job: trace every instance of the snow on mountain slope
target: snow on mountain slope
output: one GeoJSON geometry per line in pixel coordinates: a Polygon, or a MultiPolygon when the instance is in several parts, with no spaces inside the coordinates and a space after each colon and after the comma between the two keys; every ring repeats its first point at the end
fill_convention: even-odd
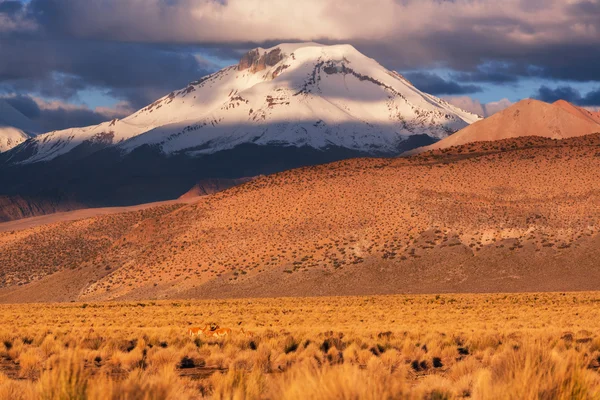
{"type": "Polygon", "coordinates": [[[155,145],[167,154],[184,154],[196,156],[233,148],[244,143],[263,145],[308,146],[319,149],[335,146],[376,154],[396,154],[402,142],[414,135],[425,134],[435,139],[441,139],[478,120],[478,116],[459,109],[442,100],[420,91],[399,74],[388,70],[348,45],[324,46],[312,43],[299,44],[284,44],[268,49],[257,48],[244,55],[238,65],[225,68],[164,97],[122,120],[116,120],[93,127],[72,129],[45,134],[35,139],[35,146],[24,162],[49,160],[68,152],[85,142],[113,145],[127,153],[142,145],[155,145]]]}
{"type": "Polygon", "coordinates": [[[24,152],[32,152],[32,155],[24,161],[28,163],[42,161],[47,161],[68,153],[83,144],[94,144],[106,146],[121,142],[134,136],[145,132],[150,128],[147,126],[139,126],[115,119],[98,125],[80,128],[72,128],[64,130],[50,132],[36,137],[31,141],[25,144],[23,149],[18,148],[13,151],[17,152],[22,149],[24,152]]]}
{"type": "Polygon", "coordinates": [[[0,99],[0,152],[3,152],[13,148],[27,140],[31,136],[35,135],[38,130],[34,123],[21,113],[4,100],[0,99]]]}
{"type": "Polygon", "coordinates": [[[5,126],[0,126],[0,153],[11,149],[19,145],[27,140],[30,136],[21,130],[13,127],[5,126]]]}

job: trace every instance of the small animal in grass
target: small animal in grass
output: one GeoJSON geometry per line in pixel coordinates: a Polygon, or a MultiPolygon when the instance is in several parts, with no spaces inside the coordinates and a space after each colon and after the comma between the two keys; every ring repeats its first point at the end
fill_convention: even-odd
{"type": "Polygon", "coordinates": [[[206,325],[204,329],[202,331],[205,336],[210,337],[218,337],[216,338],[224,337],[230,335],[231,335],[231,329],[229,328],[217,328],[213,330],[209,325],[206,325]]]}
{"type": "Polygon", "coordinates": [[[190,327],[188,330],[188,335],[192,337],[201,335],[203,332],[202,333],[202,328],[198,327],[190,327]]]}
{"type": "Polygon", "coordinates": [[[243,335],[249,338],[250,338],[255,336],[254,332],[245,330],[246,329],[242,328],[241,329],[242,336],[243,335]]]}

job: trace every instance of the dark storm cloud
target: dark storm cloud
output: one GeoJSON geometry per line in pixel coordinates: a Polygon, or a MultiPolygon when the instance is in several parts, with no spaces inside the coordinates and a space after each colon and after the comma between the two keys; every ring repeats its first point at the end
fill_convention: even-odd
{"type": "Polygon", "coordinates": [[[206,65],[202,65],[192,54],[171,49],[165,49],[160,46],[145,44],[64,39],[44,40],[36,37],[13,40],[0,40],[0,53],[7,56],[0,63],[0,87],[4,87],[5,91],[34,91],[46,96],[67,99],[74,97],[79,91],[88,88],[103,88],[120,98],[126,99],[140,107],[155,99],[157,93],[165,94],[174,89],[181,87],[211,71],[206,65]]]}
{"type": "Polygon", "coordinates": [[[57,109],[42,110],[38,119],[34,119],[42,128],[43,132],[58,130],[75,127],[81,127],[99,124],[108,120],[107,116],[88,109],[77,109],[57,108],[57,109]]]}
{"type": "Polygon", "coordinates": [[[600,106],[600,88],[591,91],[584,95],[579,91],[569,86],[563,86],[553,89],[546,86],[541,86],[533,97],[548,102],[553,102],[562,99],[581,106],[600,106]]]}
{"type": "Polygon", "coordinates": [[[405,73],[406,78],[418,88],[424,92],[436,95],[455,95],[473,93],[482,91],[481,87],[474,85],[462,85],[450,80],[446,80],[434,73],[422,72],[405,73]]]}
{"type": "Polygon", "coordinates": [[[515,70],[515,66],[509,63],[493,62],[489,62],[477,66],[475,70],[467,72],[458,72],[451,74],[451,78],[455,81],[462,82],[474,82],[483,83],[502,84],[515,83],[519,81],[519,75],[515,70]]]}
{"type": "Polygon", "coordinates": [[[32,1],[25,10],[20,2],[0,1],[0,92],[33,93],[48,97],[64,99],[75,99],[82,90],[92,88],[102,90],[118,98],[127,100],[135,107],[141,107],[165,94],[213,71],[215,67],[195,56],[195,48],[179,44],[173,45],[146,43],[134,43],[104,40],[100,38],[80,38],[60,29],[68,3],[50,0],[32,1]],[[23,31],[22,26],[30,26],[29,30],[23,31]]]}
{"type": "Polygon", "coordinates": [[[1,97],[7,102],[24,115],[33,121],[40,127],[42,132],[65,129],[72,127],[80,127],[94,125],[101,123],[116,117],[123,117],[127,112],[119,113],[117,111],[109,113],[104,110],[92,110],[84,106],[74,106],[70,104],[58,102],[46,103],[41,100],[37,100],[28,95],[17,95],[13,96],[1,97]]]}
{"type": "Polygon", "coordinates": [[[0,0],[0,90],[7,92],[27,92],[64,99],[74,99],[84,89],[95,88],[139,107],[215,69],[193,55],[198,51],[215,58],[231,61],[247,48],[260,45],[265,47],[283,41],[319,41],[325,43],[351,43],[368,56],[375,58],[387,67],[399,70],[412,70],[443,67],[454,71],[448,80],[426,74],[416,77],[424,89],[439,94],[473,93],[480,90],[479,83],[510,84],[533,77],[551,80],[600,81],[600,0],[507,0],[500,2],[489,0],[377,0],[354,0],[349,8],[347,0],[273,0],[267,3],[263,0],[94,0],[32,0],[28,3],[0,0]]]}
{"type": "Polygon", "coordinates": [[[569,4],[567,9],[570,14],[577,17],[589,18],[590,17],[596,17],[600,18],[600,2],[592,0],[585,0],[569,4]]]}
{"type": "Polygon", "coordinates": [[[35,120],[39,118],[41,114],[41,110],[37,103],[29,96],[23,95],[16,96],[6,97],[3,99],[24,115],[30,119],[35,120]]]}
{"type": "Polygon", "coordinates": [[[593,91],[587,93],[582,99],[580,103],[581,105],[588,106],[600,106],[600,89],[593,91]]]}
{"type": "Polygon", "coordinates": [[[558,100],[565,100],[569,102],[576,103],[581,99],[581,95],[578,91],[571,87],[567,86],[559,87],[555,89],[552,89],[546,86],[541,86],[538,90],[534,97],[545,102],[552,103],[558,100]]]}
{"type": "Polygon", "coordinates": [[[7,14],[11,14],[9,15],[15,14],[23,10],[23,4],[19,1],[13,1],[9,0],[7,1],[0,2],[0,13],[7,14]]]}

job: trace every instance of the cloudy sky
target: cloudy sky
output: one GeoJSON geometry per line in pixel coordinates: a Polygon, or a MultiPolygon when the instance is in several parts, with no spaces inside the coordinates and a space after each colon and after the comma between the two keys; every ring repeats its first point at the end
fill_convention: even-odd
{"type": "Polygon", "coordinates": [[[249,48],[291,41],[315,41],[325,43],[349,43],[365,54],[376,59],[386,67],[404,73],[419,89],[443,97],[453,97],[455,103],[482,113],[490,113],[522,98],[534,97],[547,101],[563,98],[591,109],[600,105],[600,0],[209,0],[0,0],[0,95],[47,130],[98,123],[107,119],[123,116],[204,75],[234,62],[249,48]]]}

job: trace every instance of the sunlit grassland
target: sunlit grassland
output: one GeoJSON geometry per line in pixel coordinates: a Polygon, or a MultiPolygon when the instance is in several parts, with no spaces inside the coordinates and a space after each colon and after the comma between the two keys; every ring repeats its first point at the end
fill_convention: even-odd
{"type": "Polygon", "coordinates": [[[0,305],[0,398],[96,399],[227,398],[311,399],[454,398],[498,399],[600,399],[600,293],[553,293],[549,294],[501,294],[262,299],[205,301],[172,301],[117,303],[0,305]],[[222,339],[190,337],[185,333],[190,326],[203,326],[209,323],[232,328],[232,336],[222,339]],[[241,334],[241,328],[254,333],[252,337],[241,334]]]}

